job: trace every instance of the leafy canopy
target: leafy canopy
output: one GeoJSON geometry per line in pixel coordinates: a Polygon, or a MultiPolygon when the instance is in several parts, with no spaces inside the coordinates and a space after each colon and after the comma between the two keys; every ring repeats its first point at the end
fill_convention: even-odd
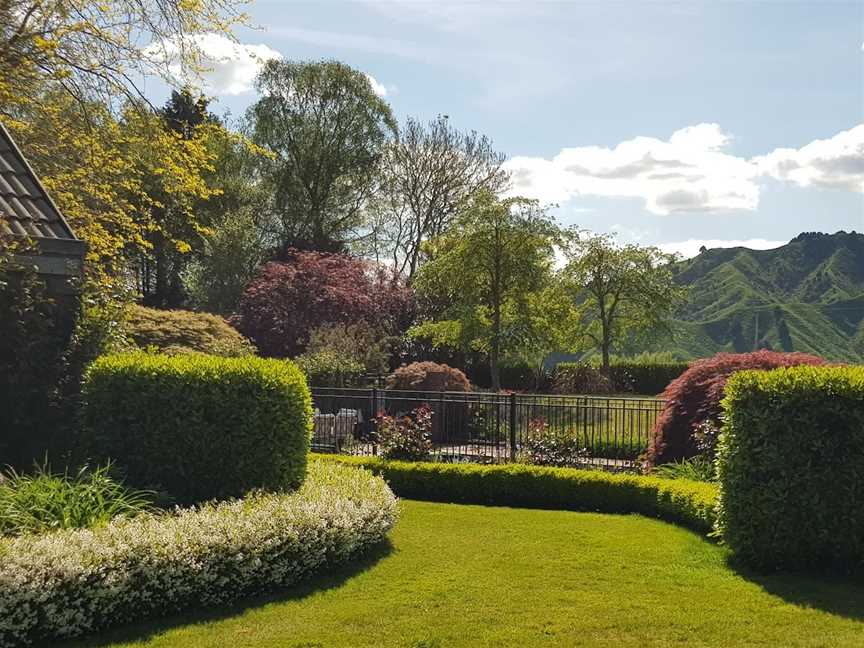
{"type": "Polygon", "coordinates": [[[386,335],[399,330],[410,310],[412,301],[410,292],[389,271],[366,260],[345,255],[294,250],[287,261],[266,263],[245,290],[238,306],[238,314],[231,320],[241,332],[253,340],[262,354],[279,357],[294,356],[306,350],[313,332],[326,324],[354,324],[363,321],[386,335]]]}
{"type": "Polygon", "coordinates": [[[506,188],[510,175],[501,168],[506,156],[496,151],[488,138],[473,131],[465,132],[457,130],[446,115],[440,115],[426,124],[409,117],[399,130],[398,136],[387,145],[381,167],[379,185],[375,195],[366,208],[369,233],[360,244],[375,258],[391,263],[409,283],[425,258],[424,245],[429,239],[442,234],[452,226],[461,206],[473,196],[484,190],[497,194],[506,188]]]}
{"type": "Polygon", "coordinates": [[[98,98],[108,104],[143,98],[137,79],[156,75],[173,86],[177,83],[176,72],[178,68],[193,78],[206,69],[206,61],[193,35],[211,32],[228,36],[233,25],[245,22],[246,17],[240,10],[247,0],[113,0],[106,2],[95,0],[0,0],[0,108],[18,105],[39,94],[46,82],[60,88],[77,103],[76,109],[87,115],[87,104],[98,98]]]}
{"type": "Polygon", "coordinates": [[[156,233],[181,253],[191,250],[190,238],[206,230],[198,220],[196,206],[219,191],[208,182],[207,174],[212,171],[214,155],[209,143],[212,139],[229,136],[220,125],[208,122],[195,127],[196,137],[187,139],[169,127],[156,115],[129,105],[118,118],[103,104],[94,101],[87,105],[87,115],[77,111],[73,98],[59,91],[49,91],[16,112],[16,118],[6,123],[40,178],[78,236],[88,243],[86,265],[90,278],[105,289],[120,290],[125,284],[125,273],[131,260],[151,249],[156,233]]]}
{"type": "Polygon", "coordinates": [[[262,163],[262,175],[273,191],[271,232],[283,250],[292,247],[336,252],[362,221],[362,208],[373,189],[385,141],[396,131],[396,124],[388,104],[375,94],[367,75],[337,61],[297,62],[270,60],[257,78],[257,87],[262,96],[248,111],[255,143],[271,152],[274,157],[262,163]]]}
{"type": "Polygon", "coordinates": [[[532,325],[532,311],[536,312],[541,296],[551,280],[555,245],[560,233],[553,221],[537,203],[523,198],[498,199],[489,192],[481,192],[462,209],[452,229],[429,242],[427,249],[430,260],[419,269],[414,286],[420,296],[434,305],[432,315],[409,331],[412,336],[431,339],[435,345],[446,345],[485,351],[489,354],[493,388],[500,388],[498,361],[503,353],[521,346],[539,328],[532,325]]]}
{"type": "Polygon", "coordinates": [[[601,351],[603,369],[608,371],[612,346],[623,343],[628,339],[666,325],[673,309],[683,298],[685,293],[674,281],[670,265],[676,258],[655,247],[645,247],[633,244],[619,245],[611,236],[573,233],[565,247],[568,262],[563,272],[564,282],[579,313],[579,322],[584,344],[601,351]]]}

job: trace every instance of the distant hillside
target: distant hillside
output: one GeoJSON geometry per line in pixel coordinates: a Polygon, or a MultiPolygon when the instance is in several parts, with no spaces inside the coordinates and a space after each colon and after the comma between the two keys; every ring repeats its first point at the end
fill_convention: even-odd
{"type": "Polygon", "coordinates": [[[772,250],[753,250],[746,248],[710,249],[678,265],[676,281],[689,289],[687,301],[678,311],[673,325],[675,350],[688,357],[702,357],[721,351],[748,351],[757,348],[812,352],[834,360],[864,362],[864,234],[841,232],[833,234],[803,233],[782,247],[772,250]]]}

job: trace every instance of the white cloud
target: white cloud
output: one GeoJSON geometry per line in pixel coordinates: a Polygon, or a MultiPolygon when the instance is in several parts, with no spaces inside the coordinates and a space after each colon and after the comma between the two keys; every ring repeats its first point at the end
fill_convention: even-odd
{"type": "Polygon", "coordinates": [[[814,141],[799,149],[783,148],[775,150],[767,155],[754,158],[754,163],[766,174],[776,179],[792,182],[801,186],[864,192],[864,123],[849,130],[843,131],[829,139],[814,141]]]}
{"type": "MultiPolygon", "coordinates": [[[[196,48],[200,54],[202,64],[205,70],[198,78],[182,69],[179,60],[180,45],[175,39],[152,44],[145,49],[143,53],[158,63],[168,62],[171,75],[184,82],[203,82],[204,89],[217,95],[238,95],[252,90],[255,78],[267,60],[283,58],[281,53],[264,44],[255,45],[236,43],[224,35],[213,33],[204,33],[186,36],[184,46],[196,48]]],[[[370,74],[365,73],[375,94],[383,98],[396,90],[394,86],[385,86],[370,74]]]]}
{"type": "Polygon", "coordinates": [[[373,76],[369,74],[365,74],[370,83],[372,87],[373,92],[379,97],[383,98],[387,96],[388,90],[385,86],[376,80],[373,76]]]}
{"type": "Polygon", "coordinates": [[[729,209],[755,209],[758,199],[757,170],[745,160],[724,152],[731,139],[718,125],[705,123],[675,131],[668,140],[645,137],[637,137],[620,143],[613,148],[589,146],[564,149],[552,159],[518,157],[508,161],[507,166],[513,174],[513,192],[528,195],[546,202],[561,202],[577,195],[642,198],[650,212],[660,214],[691,211],[729,209]]]}
{"type": "Polygon", "coordinates": [[[752,239],[738,240],[703,239],[692,239],[683,241],[658,244],[657,247],[668,253],[677,253],[686,258],[694,257],[699,254],[700,248],[704,246],[709,249],[720,248],[743,247],[762,250],[767,249],[773,249],[785,245],[788,241],[769,240],[757,238],[752,239]]]}
{"type": "Polygon", "coordinates": [[[157,62],[168,62],[171,73],[177,78],[187,82],[201,81],[206,90],[217,95],[237,95],[251,90],[256,76],[266,61],[272,59],[281,59],[282,55],[277,51],[264,44],[253,45],[237,43],[223,35],[214,33],[201,33],[187,36],[183,45],[196,48],[200,53],[202,65],[206,68],[199,80],[181,68],[178,55],[182,45],[177,41],[164,41],[148,46],[143,52],[157,62]]]}
{"type": "Polygon", "coordinates": [[[512,193],[524,195],[551,203],[561,203],[580,195],[640,198],[648,211],[659,215],[697,211],[754,210],[758,207],[761,183],[767,176],[805,186],[864,192],[864,123],[826,140],[817,140],[798,149],[777,149],[767,155],[748,159],[727,152],[731,137],[716,124],[703,123],[678,130],[667,140],[641,136],[621,142],[613,148],[594,146],[567,148],[551,159],[532,157],[514,157],[505,164],[513,176],[512,193]]]}

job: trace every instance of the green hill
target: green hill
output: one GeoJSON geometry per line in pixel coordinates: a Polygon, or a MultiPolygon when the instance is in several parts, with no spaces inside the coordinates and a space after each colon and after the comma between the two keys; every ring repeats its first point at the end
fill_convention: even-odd
{"type": "MultiPolygon", "coordinates": [[[[782,247],[771,250],[753,250],[746,248],[710,249],[677,265],[676,281],[689,289],[687,301],[678,311],[673,325],[674,339],[671,346],[685,357],[702,357],[721,351],[748,351],[757,348],[812,352],[830,359],[859,362],[864,361],[864,234],[841,232],[835,234],[803,233],[782,247]]],[[[668,350],[667,344],[658,343],[659,349],[668,350]]]]}

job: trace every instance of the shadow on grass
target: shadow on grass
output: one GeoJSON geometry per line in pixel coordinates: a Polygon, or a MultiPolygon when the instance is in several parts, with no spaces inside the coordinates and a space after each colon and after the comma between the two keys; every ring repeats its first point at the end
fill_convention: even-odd
{"type": "Polygon", "coordinates": [[[786,602],[807,608],[817,609],[835,615],[858,621],[864,621],[864,579],[828,574],[800,572],[786,573],[760,573],[742,564],[730,557],[727,562],[729,567],[742,577],[760,587],[769,594],[779,597],[786,602]]]}
{"type": "MultiPolygon", "coordinates": [[[[392,542],[388,539],[370,548],[363,554],[328,571],[314,574],[292,586],[265,594],[253,595],[234,604],[203,609],[194,609],[165,616],[144,619],[124,626],[104,631],[94,636],[80,638],[61,643],[62,648],[99,648],[122,642],[144,641],[173,628],[221,620],[236,616],[248,610],[270,604],[302,599],[312,594],[340,587],[350,578],[371,568],[393,551],[392,542]]],[[[40,645],[45,647],[58,645],[54,642],[40,645]]]]}

